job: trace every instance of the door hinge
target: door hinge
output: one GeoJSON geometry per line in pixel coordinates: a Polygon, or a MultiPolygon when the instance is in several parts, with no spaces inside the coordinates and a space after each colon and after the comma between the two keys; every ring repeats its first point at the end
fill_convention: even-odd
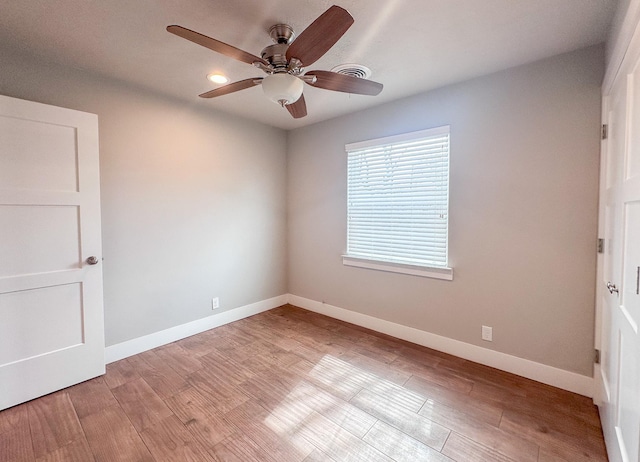
{"type": "Polygon", "coordinates": [[[602,124],[601,133],[601,138],[602,140],[606,140],[608,137],[608,125],[606,124],[602,124]]]}
{"type": "Polygon", "coordinates": [[[594,363],[596,364],[600,364],[601,356],[600,350],[599,349],[595,349],[594,352],[594,363]]]}
{"type": "Polygon", "coordinates": [[[597,252],[601,254],[604,253],[604,248],[605,242],[604,244],[604,239],[600,238],[597,241],[597,252]]]}

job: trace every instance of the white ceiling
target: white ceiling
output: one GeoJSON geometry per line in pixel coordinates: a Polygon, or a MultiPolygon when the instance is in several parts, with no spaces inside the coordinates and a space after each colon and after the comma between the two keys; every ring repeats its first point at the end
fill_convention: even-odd
{"type": "Polygon", "coordinates": [[[605,41],[617,0],[55,0],[0,0],[0,44],[64,64],[132,83],[188,102],[239,115],[281,128],[291,129],[449,84],[605,41]],[[271,42],[267,32],[271,25],[284,22],[291,25],[298,34],[318,16],[334,3],[348,9],[356,22],[336,45],[309,69],[329,69],[343,63],[360,63],[372,69],[371,79],[384,84],[384,90],[376,97],[345,94],[304,86],[309,116],[296,121],[283,109],[265,98],[259,86],[210,100],[202,100],[197,95],[216,86],[205,79],[211,71],[222,71],[234,81],[264,75],[258,69],[218,54],[166,32],[166,25],[176,24],[195,30],[257,55],[271,42]]]}

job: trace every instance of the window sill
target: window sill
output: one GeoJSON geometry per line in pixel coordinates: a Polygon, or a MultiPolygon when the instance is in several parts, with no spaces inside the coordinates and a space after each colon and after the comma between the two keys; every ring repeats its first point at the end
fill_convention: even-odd
{"type": "Polygon", "coordinates": [[[371,260],[343,255],[343,265],[363,268],[411,275],[444,280],[453,280],[453,268],[433,267],[427,267],[405,264],[371,260]]]}

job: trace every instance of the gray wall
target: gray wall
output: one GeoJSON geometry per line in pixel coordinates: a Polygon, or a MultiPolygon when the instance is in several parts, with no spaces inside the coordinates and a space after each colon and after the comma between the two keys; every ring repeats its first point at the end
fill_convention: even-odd
{"type": "Polygon", "coordinates": [[[512,69],[290,132],[288,140],[288,191],[289,293],[589,376],[592,372],[599,152],[600,87],[603,70],[603,47],[597,46],[512,69]],[[346,248],[346,143],[445,125],[451,125],[450,259],[455,281],[445,281],[343,266],[340,259],[346,248]],[[493,326],[494,343],[481,341],[481,324],[493,326]]]}
{"type": "Polygon", "coordinates": [[[193,107],[70,68],[64,68],[3,50],[0,68],[0,94],[91,112],[99,115],[104,272],[106,343],[110,345],[211,315],[211,297],[220,296],[221,311],[266,299],[286,293],[286,180],[286,134],[281,130],[193,107]]]}

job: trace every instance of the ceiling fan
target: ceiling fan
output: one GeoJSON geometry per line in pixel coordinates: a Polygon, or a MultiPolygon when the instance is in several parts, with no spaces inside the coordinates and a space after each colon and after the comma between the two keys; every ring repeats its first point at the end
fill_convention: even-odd
{"type": "Polygon", "coordinates": [[[319,70],[304,72],[304,67],[311,65],[324,55],[343,35],[355,21],[348,11],[334,4],[321,15],[296,38],[292,27],[286,24],[277,24],[271,27],[269,33],[275,43],[263,49],[259,57],[230,45],[178,25],[171,25],[166,28],[168,32],[232,58],[253,65],[266,73],[266,77],[249,78],[226,85],[199,95],[204,98],[213,98],[262,84],[265,94],[271,99],[287,109],[294,118],[300,118],[307,115],[306,104],[303,93],[304,82],[317,88],[354,94],[377,95],[382,91],[382,84],[365,79],[335,72],[319,70]]]}

